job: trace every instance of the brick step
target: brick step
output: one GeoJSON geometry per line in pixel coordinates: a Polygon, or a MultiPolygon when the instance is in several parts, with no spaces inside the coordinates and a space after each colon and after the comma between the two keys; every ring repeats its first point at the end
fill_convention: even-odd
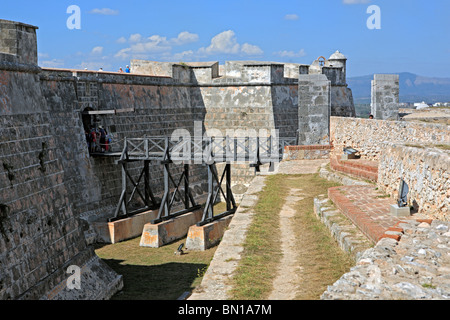
{"type": "Polygon", "coordinates": [[[337,160],[340,165],[343,165],[363,170],[375,173],[378,173],[378,161],[372,161],[357,159],[346,160],[342,160],[340,157],[336,157],[337,160]]]}
{"type": "Polygon", "coordinates": [[[344,160],[346,161],[340,160],[337,156],[336,158],[332,157],[330,160],[330,165],[332,169],[341,172],[349,174],[357,177],[362,178],[368,179],[372,181],[377,182],[378,176],[378,167],[368,165],[365,163],[357,163],[358,160],[344,160]]]}
{"type": "Polygon", "coordinates": [[[374,187],[368,186],[345,186],[341,187],[335,187],[328,189],[328,197],[340,211],[343,214],[353,222],[366,236],[370,240],[375,244],[381,239],[385,237],[390,237],[385,233],[391,230],[391,227],[395,226],[400,220],[387,214],[389,209],[389,201],[386,199],[377,199],[374,193],[374,187]],[[355,202],[355,194],[360,194],[362,198],[366,198],[365,201],[355,202]],[[373,209],[377,202],[380,202],[379,209],[373,209]],[[386,211],[384,213],[380,211],[386,211]]]}

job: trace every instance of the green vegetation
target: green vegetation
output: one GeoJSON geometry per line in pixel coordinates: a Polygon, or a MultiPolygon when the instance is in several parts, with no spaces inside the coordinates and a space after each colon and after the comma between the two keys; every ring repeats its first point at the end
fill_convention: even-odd
{"type": "MultiPolygon", "coordinates": [[[[321,194],[326,194],[328,188],[338,184],[322,179],[316,173],[308,175],[278,175],[268,176],[265,188],[261,191],[260,199],[254,208],[255,215],[246,237],[243,254],[231,283],[233,288],[231,292],[232,299],[253,300],[263,300],[269,297],[282,255],[280,240],[279,213],[291,188],[301,189],[303,200],[296,202],[296,215],[293,222],[296,232],[295,243],[297,260],[302,270],[297,299],[318,299],[328,285],[333,283],[352,266],[352,258],[341,250],[329,231],[313,213],[313,198],[321,194]]],[[[109,266],[124,277],[124,289],[112,298],[119,300],[139,299],[154,300],[164,299],[169,300],[176,299],[187,291],[191,291],[200,284],[214,254],[215,248],[204,251],[188,251],[182,255],[173,254],[184,239],[159,248],[148,248],[139,246],[140,237],[130,240],[111,245],[97,246],[95,251],[109,266]]],[[[218,212],[224,209],[224,204],[217,204],[218,212]]]]}
{"type": "Polygon", "coordinates": [[[286,193],[286,188],[283,184],[283,176],[275,175],[277,176],[268,176],[266,186],[259,197],[260,199],[254,209],[255,213],[254,220],[249,228],[244,246],[244,253],[236,272],[233,289],[231,293],[234,299],[262,300],[267,298],[270,293],[272,287],[272,283],[276,275],[277,265],[281,258],[279,238],[279,220],[278,213],[282,207],[286,193]]]}
{"type": "Polygon", "coordinates": [[[308,275],[301,278],[300,289],[297,299],[318,299],[327,286],[335,282],[341,275],[349,270],[353,263],[351,257],[340,249],[328,230],[314,214],[313,201],[314,197],[326,193],[328,188],[337,185],[321,178],[315,174],[307,175],[278,175],[267,177],[267,182],[255,210],[255,219],[248,232],[243,255],[233,280],[234,287],[231,293],[234,299],[262,300],[267,298],[272,290],[272,285],[281,256],[279,240],[279,222],[278,213],[281,209],[289,189],[294,188],[302,189],[303,200],[296,203],[297,212],[294,222],[296,233],[296,239],[291,240],[296,242],[297,253],[297,259],[303,270],[302,274],[308,275]]]}
{"type": "Polygon", "coordinates": [[[450,145],[439,144],[434,146],[436,147],[443,150],[450,150],[450,145]]]}
{"type": "Polygon", "coordinates": [[[436,289],[436,286],[435,286],[430,283],[431,284],[425,283],[421,285],[423,286],[422,287],[430,289],[436,289]]]}
{"type": "Polygon", "coordinates": [[[114,270],[119,274],[123,275],[124,285],[123,290],[115,295],[112,300],[175,300],[187,291],[192,291],[196,286],[200,285],[202,278],[215,252],[215,247],[206,251],[188,251],[181,255],[174,254],[180,244],[184,243],[185,239],[180,240],[171,244],[158,248],[139,247],[140,237],[130,240],[114,244],[96,247],[96,254],[101,258],[114,270]]]}

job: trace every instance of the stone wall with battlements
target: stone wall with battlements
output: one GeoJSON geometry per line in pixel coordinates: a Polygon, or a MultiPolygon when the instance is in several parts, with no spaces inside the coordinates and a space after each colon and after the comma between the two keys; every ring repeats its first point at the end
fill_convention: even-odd
{"type": "MultiPolygon", "coordinates": [[[[266,135],[273,134],[272,130],[278,130],[279,137],[287,137],[296,138],[298,126],[298,79],[285,77],[283,64],[268,62],[242,61],[227,61],[220,75],[218,64],[213,62],[199,63],[186,63],[182,65],[175,63],[162,63],[150,61],[132,60],[131,65],[132,70],[138,74],[173,75],[169,67],[182,67],[185,72],[189,73],[184,79],[190,81],[185,84],[191,87],[191,98],[192,112],[197,114],[196,119],[202,122],[204,129],[208,133],[210,129],[223,135],[238,136],[262,132],[266,135]]],[[[255,174],[254,169],[245,164],[234,164],[232,171],[232,188],[235,193],[235,197],[239,199],[248,187],[255,174]]],[[[298,66],[297,74],[304,71],[298,66]]],[[[217,164],[218,169],[222,169],[222,165],[217,164]]]]}
{"type": "Polygon", "coordinates": [[[357,118],[331,117],[330,124],[330,128],[331,144],[333,145],[332,154],[340,156],[344,147],[351,147],[360,151],[361,159],[374,160],[379,160],[385,143],[389,142],[394,143],[425,144],[433,145],[438,144],[450,144],[449,126],[444,124],[439,124],[409,121],[397,121],[366,119],[357,118]]]}
{"type": "MultiPolygon", "coordinates": [[[[184,128],[193,134],[195,121],[204,122],[205,110],[203,103],[190,97],[199,97],[196,88],[183,84],[177,79],[112,73],[54,69],[43,69],[40,74],[40,78],[43,94],[52,113],[51,124],[57,133],[61,159],[65,168],[65,180],[70,181],[69,188],[74,212],[89,221],[104,219],[112,216],[122,189],[122,179],[120,166],[115,163],[116,158],[94,157],[89,154],[85,136],[85,128],[83,124],[83,111],[89,110],[98,111],[117,111],[116,113],[95,115],[96,125],[102,125],[112,137],[112,152],[121,152],[125,138],[141,138],[145,136],[163,137],[170,136],[175,129],[184,128]],[[191,105],[193,101],[198,102],[196,106],[191,105]]],[[[200,165],[194,165],[191,169],[191,184],[197,197],[201,196],[206,188],[204,181],[206,170],[200,165]]],[[[162,164],[151,163],[151,183],[155,196],[161,197],[163,189],[163,179],[162,164]]],[[[137,162],[129,164],[128,169],[136,182],[144,164],[137,162]]],[[[181,173],[182,165],[174,165],[174,175],[181,173]]],[[[89,123],[94,124],[94,119],[89,123]]]]}
{"type": "MultiPolygon", "coordinates": [[[[89,153],[85,134],[91,125],[103,125],[112,136],[112,151],[121,152],[125,138],[140,138],[144,136],[169,136],[177,129],[185,129],[194,135],[196,126],[200,125],[202,133],[210,129],[220,130],[225,136],[228,130],[240,131],[263,130],[268,134],[277,129],[280,137],[295,137],[299,126],[298,117],[299,88],[297,75],[309,72],[307,67],[300,65],[292,67],[286,76],[283,63],[241,61],[229,62],[221,69],[216,62],[180,64],[151,64],[140,62],[142,67],[152,71],[139,70],[134,62],[134,74],[41,68],[37,66],[37,50],[36,27],[0,19],[0,254],[1,267],[0,298],[10,299],[109,298],[122,284],[122,278],[104,266],[85,241],[84,234],[89,228],[89,222],[105,220],[113,215],[122,189],[121,168],[114,162],[114,158],[96,157],[89,153]],[[65,285],[67,268],[75,264],[93,275],[86,281],[99,281],[98,285],[91,283],[85,286],[82,292],[69,292],[65,285]],[[102,277],[97,272],[104,272],[106,276],[102,277]],[[85,111],[97,112],[89,115],[85,111]]],[[[232,172],[233,190],[237,199],[245,192],[255,174],[248,164],[234,166],[232,172]]],[[[190,171],[192,188],[197,199],[203,197],[207,188],[206,167],[195,164],[190,171]]],[[[151,184],[157,197],[162,195],[163,170],[159,163],[151,163],[151,184]]],[[[128,165],[130,174],[136,181],[141,171],[139,162],[128,165]]],[[[181,165],[174,165],[175,180],[182,169],[181,165]]]]}

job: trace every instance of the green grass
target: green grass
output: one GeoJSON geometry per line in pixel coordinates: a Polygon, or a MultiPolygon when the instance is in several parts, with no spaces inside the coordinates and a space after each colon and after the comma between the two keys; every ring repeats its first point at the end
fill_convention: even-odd
{"type": "Polygon", "coordinates": [[[277,274],[277,270],[281,257],[279,238],[279,213],[290,188],[302,189],[301,193],[305,198],[297,203],[297,215],[294,221],[296,233],[296,247],[299,248],[298,258],[307,275],[300,285],[301,291],[297,299],[317,299],[323,291],[349,269],[352,264],[352,258],[340,249],[328,230],[316,217],[313,211],[313,198],[321,194],[326,194],[329,187],[338,185],[323,179],[316,174],[307,175],[276,175],[267,177],[266,185],[260,195],[258,203],[254,209],[255,216],[247,234],[243,255],[233,279],[233,288],[230,293],[234,299],[245,300],[266,300],[273,288],[272,283],[277,274]]]}
{"type": "Polygon", "coordinates": [[[188,251],[183,255],[175,255],[174,253],[180,244],[185,242],[185,238],[171,244],[158,248],[139,247],[140,237],[123,242],[102,246],[97,246],[95,252],[101,258],[114,270],[119,274],[123,275],[124,283],[124,288],[111,299],[116,300],[174,300],[181,296],[185,291],[190,291],[201,283],[201,280],[214,254],[216,247],[205,251],[188,251]]]}
{"type": "Polygon", "coordinates": [[[284,200],[280,193],[280,188],[283,188],[280,176],[268,176],[266,186],[261,193],[260,198],[254,209],[255,213],[254,220],[249,228],[244,246],[244,253],[237,270],[232,291],[231,290],[232,299],[245,300],[260,300],[268,298],[276,273],[277,264],[281,258],[280,249],[280,245],[278,241],[279,227],[279,223],[278,212],[281,210],[284,200]]]}
{"type": "Polygon", "coordinates": [[[302,279],[296,299],[305,300],[314,300],[319,299],[321,294],[326,290],[327,286],[332,284],[353,266],[353,261],[349,253],[342,251],[326,226],[319,220],[314,212],[314,198],[321,194],[326,194],[328,188],[339,185],[325,180],[316,175],[303,175],[290,182],[293,188],[303,188],[302,194],[306,196],[297,203],[297,214],[294,220],[294,229],[297,230],[296,239],[297,257],[302,267],[303,273],[305,275],[302,279]]]}
{"type": "MultiPolygon", "coordinates": [[[[293,222],[297,231],[295,240],[298,251],[297,258],[307,276],[302,279],[301,289],[297,299],[317,299],[327,286],[333,283],[351,266],[350,259],[339,248],[327,229],[315,216],[313,209],[313,198],[321,194],[326,194],[328,188],[338,184],[322,179],[316,174],[308,175],[275,175],[266,177],[266,186],[261,192],[260,199],[253,209],[256,213],[247,234],[243,254],[232,281],[233,288],[231,292],[232,299],[251,300],[266,300],[273,289],[273,281],[277,275],[278,265],[281,259],[279,220],[279,213],[290,188],[302,189],[301,194],[306,198],[296,203],[297,215],[293,222]]],[[[200,284],[214,254],[216,247],[203,251],[189,251],[182,256],[173,254],[180,244],[185,242],[185,238],[160,248],[139,247],[140,237],[115,244],[96,246],[95,251],[109,266],[124,277],[124,289],[114,296],[112,300],[174,300],[187,291],[191,291],[200,284]]],[[[220,212],[225,204],[218,204],[216,210],[220,212]]]]}

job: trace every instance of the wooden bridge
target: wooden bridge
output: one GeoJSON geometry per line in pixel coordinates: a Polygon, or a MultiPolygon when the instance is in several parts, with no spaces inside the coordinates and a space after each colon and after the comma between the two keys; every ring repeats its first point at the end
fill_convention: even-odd
{"type": "Polygon", "coordinates": [[[108,221],[114,221],[132,216],[145,211],[159,208],[158,217],[151,222],[156,224],[183,214],[199,210],[202,206],[197,204],[191,192],[189,181],[189,169],[192,164],[200,164],[208,167],[208,195],[201,221],[196,225],[200,226],[234,213],[237,208],[231,188],[231,164],[240,163],[248,163],[250,167],[254,167],[256,172],[260,172],[260,165],[270,163],[269,170],[273,170],[275,163],[281,160],[285,146],[296,144],[296,138],[278,138],[270,136],[266,137],[247,137],[243,138],[229,137],[211,137],[198,139],[184,138],[179,138],[178,141],[164,137],[125,138],[122,152],[97,153],[92,156],[112,157],[119,158],[115,161],[122,167],[122,192],[113,217],[108,221]],[[164,167],[164,192],[161,202],[158,202],[152,191],[150,184],[150,161],[156,161],[164,167]],[[145,164],[136,181],[128,170],[128,163],[141,161],[145,164]],[[220,194],[226,202],[226,211],[219,214],[214,214],[214,206],[220,194]],[[183,164],[183,172],[176,181],[170,172],[173,164],[183,164]],[[143,203],[142,208],[130,210],[130,203],[135,196],[139,196],[143,203]],[[176,198],[181,199],[185,208],[173,213],[172,211],[176,198]],[[225,163],[223,171],[219,174],[215,165],[219,163],[225,163]],[[128,182],[131,182],[133,189],[128,196],[128,182]],[[221,184],[225,184],[224,189],[221,184]]]}

